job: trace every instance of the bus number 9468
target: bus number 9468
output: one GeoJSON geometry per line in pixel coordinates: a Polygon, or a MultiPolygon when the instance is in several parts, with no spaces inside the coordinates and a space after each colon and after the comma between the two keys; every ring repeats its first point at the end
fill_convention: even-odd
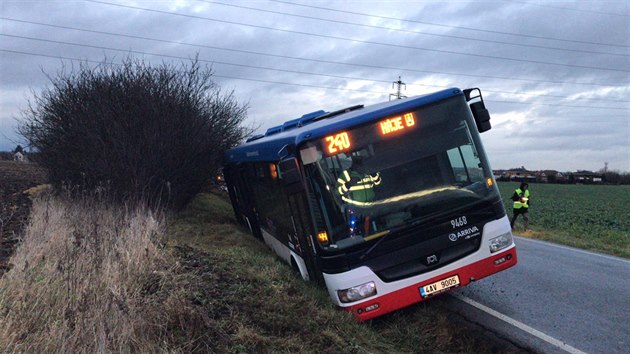
{"type": "Polygon", "coordinates": [[[458,218],[457,218],[450,221],[451,224],[453,229],[461,227],[467,224],[467,220],[465,216],[463,216],[458,218]]]}

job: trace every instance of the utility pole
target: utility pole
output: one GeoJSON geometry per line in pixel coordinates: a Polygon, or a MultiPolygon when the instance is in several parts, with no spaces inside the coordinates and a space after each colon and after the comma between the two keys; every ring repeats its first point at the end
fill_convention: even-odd
{"type": "Polygon", "coordinates": [[[397,100],[398,99],[404,98],[407,96],[402,95],[401,92],[401,87],[404,86],[406,91],[406,84],[401,81],[401,77],[399,75],[399,79],[398,81],[394,81],[392,85],[392,87],[393,89],[396,84],[397,86],[397,93],[395,94],[390,94],[389,97],[390,102],[392,98],[392,96],[395,96],[397,100]]]}

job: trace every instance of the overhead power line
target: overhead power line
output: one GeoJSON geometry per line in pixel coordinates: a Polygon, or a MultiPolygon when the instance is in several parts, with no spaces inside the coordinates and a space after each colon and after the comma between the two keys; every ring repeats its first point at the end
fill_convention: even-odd
{"type": "MultiPolygon", "coordinates": [[[[173,59],[186,60],[191,59],[185,57],[162,54],[131,50],[84,44],[61,41],[39,38],[0,33],[1,36],[44,42],[75,46],[95,49],[106,50],[144,55],[148,55],[173,59]]],[[[374,82],[390,83],[389,81],[374,79],[353,77],[338,75],[325,74],[285,69],[281,69],[268,67],[234,63],[212,60],[198,59],[200,62],[241,67],[262,70],[269,70],[304,75],[318,76],[351,80],[358,80],[374,82]]],[[[525,92],[512,92],[492,90],[484,90],[484,91],[493,93],[513,95],[570,99],[566,96],[539,94],[532,94],[525,92]]],[[[585,98],[584,100],[593,101],[627,103],[627,101],[623,100],[597,99],[591,99],[585,98]]],[[[430,87],[438,87],[447,88],[452,85],[440,85],[420,84],[416,83],[410,85],[430,87]]]]}
{"type": "Polygon", "coordinates": [[[357,63],[351,63],[327,60],[266,53],[246,50],[221,47],[155,38],[126,34],[102,31],[38,22],[15,19],[14,18],[0,17],[0,20],[13,21],[17,22],[71,30],[83,32],[143,40],[172,44],[182,45],[200,48],[232,52],[253,55],[265,56],[269,57],[314,62],[319,63],[376,69],[391,70],[399,72],[403,71],[420,73],[435,74],[478,78],[528,82],[559,84],[581,85],[607,87],[615,87],[620,84],[583,82],[577,82],[554,80],[548,80],[490,75],[479,75],[429,70],[383,66],[357,63]]]}
{"type": "MultiPolygon", "coordinates": [[[[258,79],[238,77],[213,73],[212,76],[215,77],[241,80],[257,82],[287,85],[314,88],[319,88],[335,90],[361,92],[387,94],[387,91],[380,91],[357,89],[349,89],[336,87],[317,85],[293,83],[291,82],[274,81],[258,79]]],[[[56,59],[66,60],[96,64],[103,64],[103,61],[100,61],[63,56],[38,53],[5,49],[0,48],[0,52],[41,57],[56,59]]],[[[108,62],[108,64],[117,65],[123,65],[121,64],[112,62],[108,62]]],[[[191,58],[176,57],[172,58],[185,59],[189,59],[191,58]]],[[[200,60],[202,62],[211,62],[204,60],[200,60]]],[[[151,53],[147,53],[145,54],[152,55],[151,53]]]]}
{"type": "MultiPolygon", "coordinates": [[[[386,91],[363,90],[359,89],[350,89],[335,87],[330,87],[318,85],[304,84],[288,82],[257,79],[239,77],[227,75],[213,74],[214,77],[263,83],[313,88],[327,89],[332,90],[373,93],[382,94],[387,94],[386,91]]],[[[580,106],[560,104],[551,103],[529,102],[508,101],[485,99],[486,102],[517,104],[522,104],[536,106],[560,106],[572,108],[604,109],[619,110],[627,110],[627,108],[593,106],[580,106]]],[[[69,60],[99,64],[102,64],[102,61],[97,61],[59,56],[50,55],[19,51],[0,49],[0,52],[6,52],[10,53],[34,56],[44,57],[56,59],[69,60]]],[[[110,63],[114,65],[121,65],[123,64],[110,63]]]]}
{"type": "Polygon", "coordinates": [[[587,44],[624,48],[629,48],[630,45],[624,45],[608,43],[603,43],[566,39],[541,36],[518,33],[483,29],[470,27],[450,25],[443,24],[423,21],[406,19],[382,16],[364,13],[342,10],[312,5],[308,5],[280,0],[267,0],[274,2],[303,7],[337,12],[382,19],[391,20],[435,26],[447,28],[460,29],[481,32],[505,35],[539,39],[550,40],[565,42],[587,44]]]}
{"type": "Polygon", "coordinates": [[[621,72],[630,72],[630,70],[626,69],[597,67],[573,64],[566,64],[534,60],[513,58],[453,51],[418,47],[404,45],[362,40],[336,36],[318,34],[307,32],[282,29],[267,26],[255,25],[200,16],[179,13],[152,9],[93,0],[85,0],[89,2],[102,4],[119,7],[170,15],[204,20],[216,22],[269,30],[303,35],[360,43],[382,46],[434,52],[491,59],[537,64],[584,69],[608,71],[621,72]]]}
{"type": "Polygon", "coordinates": [[[517,3],[526,4],[526,5],[542,7],[558,9],[570,11],[580,12],[587,13],[592,13],[602,15],[616,16],[625,17],[630,17],[630,14],[623,14],[607,12],[593,10],[573,8],[555,6],[547,4],[537,3],[522,1],[510,0],[510,2],[517,3]]]}
{"type": "MultiPolygon", "coordinates": [[[[213,74],[214,77],[265,83],[293,86],[325,89],[345,91],[364,92],[370,93],[387,94],[387,91],[380,91],[356,89],[350,89],[335,87],[330,87],[318,85],[304,84],[289,82],[265,80],[239,77],[226,75],[213,74]]],[[[499,100],[486,99],[487,102],[530,105],[535,106],[559,106],[573,108],[600,109],[619,110],[626,110],[629,108],[623,107],[595,106],[570,105],[553,103],[533,102],[504,101],[499,100]]],[[[80,62],[85,62],[98,64],[102,64],[104,62],[85,59],[67,57],[36,53],[3,49],[0,49],[0,52],[4,52],[25,55],[51,58],[55,59],[70,60],[80,62]]],[[[114,65],[121,65],[123,64],[110,63],[114,65]]]]}
{"type": "Polygon", "coordinates": [[[302,18],[320,21],[350,25],[399,32],[447,38],[460,39],[470,41],[516,46],[530,48],[534,48],[561,51],[583,53],[630,57],[630,55],[623,53],[619,53],[603,52],[579,49],[562,48],[549,46],[510,42],[484,39],[478,38],[452,35],[410,30],[405,29],[365,24],[360,23],[336,20],[304,15],[294,14],[278,11],[269,10],[234,4],[223,3],[218,1],[198,0],[199,1],[212,4],[249,10],[282,15],[286,16],[302,18]]]}

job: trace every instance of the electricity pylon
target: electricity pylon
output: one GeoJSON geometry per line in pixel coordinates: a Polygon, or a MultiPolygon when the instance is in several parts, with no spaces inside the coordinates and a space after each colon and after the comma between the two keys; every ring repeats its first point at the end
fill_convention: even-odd
{"type": "Polygon", "coordinates": [[[398,81],[394,81],[392,85],[392,87],[393,89],[396,84],[397,86],[397,93],[395,94],[390,94],[389,97],[390,102],[393,95],[394,96],[398,99],[404,98],[407,96],[402,95],[401,92],[401,87],[404,86],[406,91],[406,84],[401,81],[401,77],[399,75],[399,79],[398,81]]]}

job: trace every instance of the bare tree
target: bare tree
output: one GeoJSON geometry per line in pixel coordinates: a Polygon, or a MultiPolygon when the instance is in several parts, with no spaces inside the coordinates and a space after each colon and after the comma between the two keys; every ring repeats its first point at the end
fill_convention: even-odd
{"type": "Polygon", "coordinates": [[[121,65],[105,62],[94,68],[83,62],[78,69],[66,73],[62,70],[56,77],[49,77],[52,85],[29,101],[29,107],[22,115],[18,131],[39,154],[39,162],[49,170],[50,181],[55,187],[70,186],[79,190],[106,189],[111,197],[121,200],[147,200],[152,203],[168,201],[171,207],[178,209],[185,205],[219,168],[223,152],[243,140],[253,130],[245,125],[247,105],[236,102],[233,92],[223,93],[213,81],[211,69],[200,66],[197,60],[177,66],[165,63],[154,67],[143,61],[126,58],[121,65]]]}

